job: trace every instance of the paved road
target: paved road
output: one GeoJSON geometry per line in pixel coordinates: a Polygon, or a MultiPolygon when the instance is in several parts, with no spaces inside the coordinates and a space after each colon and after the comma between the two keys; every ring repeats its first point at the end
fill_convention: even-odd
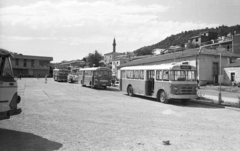
{"type": "Polygon", "coordinates": [[[130,97],[114,88],[102,89],[93,89],[76,84],[72,84],[61,82],[56,82],[50,79],[46,85],[43,79],[23,79],[18,81],[19,87],[19,93],[22,97],[22,101],[20,105],[23,110],[22,114],[14,117],[9,120],[0,121],[0,151],[20,151],[37,150],[41,151],[62,150],[72,151],[81,150],[110,150],[175,150],[205,150],[224,150],[239,150],[240,146],[240,124],[239,111],[198,104],[190,103],[186,106],[182,105],[180,101],[170,102],[170,104],[164,104],[157,102],[153,99],[148,99],[144,97],[130,97]],[[171,145],[163,145],[163,140],[170,140],[171,145]]]}

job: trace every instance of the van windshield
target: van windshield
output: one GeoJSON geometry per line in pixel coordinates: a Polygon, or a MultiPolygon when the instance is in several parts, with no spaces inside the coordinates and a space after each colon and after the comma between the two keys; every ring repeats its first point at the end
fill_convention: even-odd
{"type": "Polygon", "coordinates": [[[13,77],[12,69],[10,63],[10,58],[8,57],[4,57],[0,56],[0,76],[3,77],[13,77]]]}

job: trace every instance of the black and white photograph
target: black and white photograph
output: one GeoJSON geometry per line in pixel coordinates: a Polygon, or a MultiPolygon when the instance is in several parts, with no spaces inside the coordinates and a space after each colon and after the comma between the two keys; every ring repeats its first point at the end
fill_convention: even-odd
{"type": "Polygon", "coordinates": [[[0,151],[240,151],[240,146],[240,0],[105,0],[0,0],[0,151]]]}

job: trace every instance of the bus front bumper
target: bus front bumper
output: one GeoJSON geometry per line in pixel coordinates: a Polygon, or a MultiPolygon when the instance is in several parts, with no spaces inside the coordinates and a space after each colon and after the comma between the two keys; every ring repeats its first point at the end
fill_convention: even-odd
{"type": "Polygon", "coordinates": [[[168,98],[171,99],[196,99],[197,97],[197,95],[179,95],[169,94],[168,98]]]}
{"type": "Polygon", "coordinates": [[[13,109],[9,111],[8,110],[8,115],[11,116],[20,114],[22,111],[22,109],[20,108],[16,108],[18,109],[13,109]]]}
{"type": "Polygon", "coordinates": [[[11,116],[20,114],[22,112],[21,108],[17,108],[17,109],[10,110],[5,112],[0,112],[0,120],[9,119],[10,117],[11,116]]]}

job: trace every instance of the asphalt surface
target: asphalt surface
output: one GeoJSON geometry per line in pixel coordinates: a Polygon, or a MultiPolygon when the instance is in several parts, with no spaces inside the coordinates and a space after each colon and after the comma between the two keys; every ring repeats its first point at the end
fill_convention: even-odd
{"type": "Polygon", "coordinates": [[[121,150],[185,150],[209,151],[218,150],[222,151],[239,150],[240,146],[240,117],[239,119],[240,111],[197,103],[190,103],[186,106],[179,101],[173,101],[168,104],[163,104],[151,99],[143,97],[128,97],[125,92],[120,91],[115,87],[111,87],[106,90],[102,89],[92,89],[87,87],[83,87],[79,84],[71,84],[63,82],[56,82],[48,78],[48,83],[44,83],[44,79],[24,79],[18,81],[19,89],[19,93],[23,99],[19,105],[23,111],[20,115],[15,116],[8,120],[0,121],[0,151],[33,151],[37,150],[42,151],[60,150],[69,151],[100,150],[104,151],[121,150]]]}

